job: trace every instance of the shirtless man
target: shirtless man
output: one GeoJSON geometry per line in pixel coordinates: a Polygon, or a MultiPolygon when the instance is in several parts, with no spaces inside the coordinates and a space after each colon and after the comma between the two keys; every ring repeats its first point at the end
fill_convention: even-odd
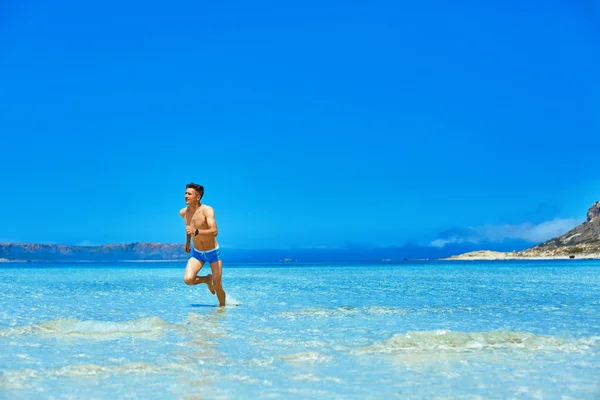
{"type": "Polygon", "coordinates": [[[222,287],[222,264],[221,253],[216,239],[218,231],[213,208],[200,202],[204,192],[203,186],[191,182],[186,187],[184,199],[187,207],[181,209],[180,214],[186,224],[186,235],[185,252],[190,254],[190,239],[193,239],[192,255],[187,264],[184,276],[184,282],[189,285],[196,285],[202,283],[206,283],[210,292],[217,295],[221,307],[225,305],[226,295],[222,287]],[[205,276],[197,276],[205,262],[209,262],[212,274],[205,276]]]}

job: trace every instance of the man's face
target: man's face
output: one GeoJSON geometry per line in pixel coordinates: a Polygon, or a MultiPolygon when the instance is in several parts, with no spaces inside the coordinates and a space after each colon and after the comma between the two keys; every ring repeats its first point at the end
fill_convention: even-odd
{"type": "Polygon", "coordinates": [[[187,205],[192,204],[195,202],[197,203],[199,201],[199,197],[197,193],[194,189],[190,188],[187,188],[185,192],[185,196],[184,197],[186,206],[187,205]]]}

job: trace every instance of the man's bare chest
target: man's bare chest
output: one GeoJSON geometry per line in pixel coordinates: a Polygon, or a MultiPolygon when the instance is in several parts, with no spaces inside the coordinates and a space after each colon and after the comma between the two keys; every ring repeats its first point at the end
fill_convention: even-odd
{"type": "Polygon", "coordinates": [[[193,225],[197,227],[205,226],[206,224],[206,218],[201,210],[197,210],[192,216],[192,214],[188,212],[186,215],[186,223],[193,225]]]}

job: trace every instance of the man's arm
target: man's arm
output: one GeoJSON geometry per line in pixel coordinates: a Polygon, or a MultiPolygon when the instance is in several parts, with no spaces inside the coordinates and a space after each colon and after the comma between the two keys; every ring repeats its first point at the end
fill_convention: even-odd
{"type": "MultiPolygon", "coordinates": [[[[185,215],[187,208],[182,208],[180,211],[180,215],[184,220],[184,224],[185,222],[187,226],[187,224],[185,220],[185,215]]],[[[190,243],[191,237],[191,236],[188,232],[186,235],[186,244],[190,243]]]]}

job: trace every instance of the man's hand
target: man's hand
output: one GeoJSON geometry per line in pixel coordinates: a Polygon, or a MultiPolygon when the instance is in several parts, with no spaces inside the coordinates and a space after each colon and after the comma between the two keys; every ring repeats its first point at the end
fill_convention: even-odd
{"type": "Polygon", "coordinates": [[[186,232],[189,236],[190,235],[194,236],[196,229],[191,226],[192,225],[186,225],[186,232]]]}
{"type": "Polygon", "coordinates": [[[189,253],[190,251],[190,242],[186,242],[185,245],[184,249],[185,253],[189,253]]]}

